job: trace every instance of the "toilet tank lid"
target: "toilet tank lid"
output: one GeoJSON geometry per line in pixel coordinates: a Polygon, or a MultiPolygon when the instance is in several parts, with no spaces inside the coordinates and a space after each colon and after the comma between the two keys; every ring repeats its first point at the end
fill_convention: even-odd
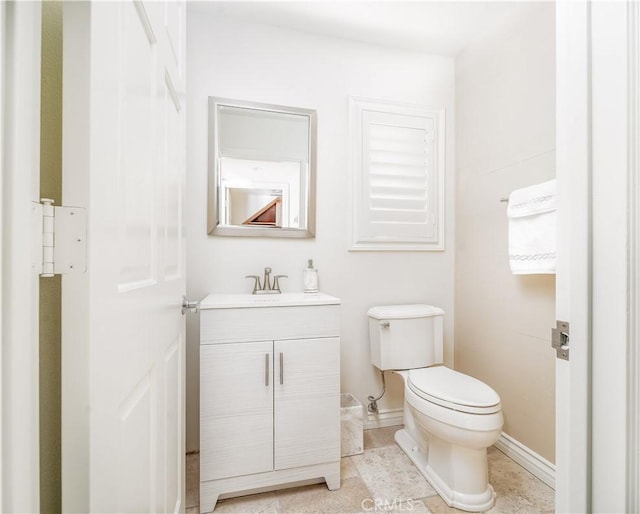
{"type": "Polygon", "coordinates": [[[440,308],[434,306],[423,304],[413,304],[409,305],[400,305],[378,306],[373,307],[368,310],[368,316],[375,319],[399,319],[418,318],[444,315],[444,311],[440,308]]]}

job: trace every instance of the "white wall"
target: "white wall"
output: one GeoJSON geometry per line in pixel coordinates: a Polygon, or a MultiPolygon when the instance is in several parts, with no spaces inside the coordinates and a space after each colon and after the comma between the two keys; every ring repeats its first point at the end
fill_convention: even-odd
{"type": "MultiPolygon", "coordinates": [[[[261,272],[265,266],[271,266],[275,273],[290,275],[283,281],[284,291],[302,291],[302,272],[308,258],[313,258],[320,275],[320,290],[342,298],[342,391],[353,393],[365,406],[367,395],[379,393],[379,379],[369,360],[367,309],[373,305],[421,302],[437,305],[445,309],[446,361],[452,364],[453,290],[453,203],[454,181],[453,150],[454,64],[451,58],[395,50],[256,24],[247,24],[189,10],[187,54],[188,61],[187,138],[188,162],[186,224],[188,231],[188,297],[197,300],[212,292],[250,292],[250,282],[243,276],[261,272]],[[215,96],[316,109],[318,113],[317,222],[315,239],[301,240],[210,237],[206,232],[207,134],[207,96],[215,96]],[[447,147],[446,214],[446,252],[348,252],[349,205],[348,96],[353,95],[446,108],[447,147]]],[[[187,450],[198,449],[198,428],[199,332],[197,319],[191,316],[187,329],[187,450]]],[[[402,409],[402,390],[399,378],[388,374],[388,394],[380,403],[380,409],[402,409]]]]}
{"type": "Polygon", "coordinates": [[[505,418],[504,431],[550,461],[554,461],[555,445],[555,354],[550,347],[550,330],[555,324],[555,275],[514,276],[510,272],[508,259],[506,204],[499,201],[514,189],[549,180],[555,176],[555,9],[554,3],[541,3],[533,6],[526,16],[501,31],[471,45],[456,58],[456,232],[455,297],[456,369],[476,377],[490,385],[500,394],[505,418]]]}

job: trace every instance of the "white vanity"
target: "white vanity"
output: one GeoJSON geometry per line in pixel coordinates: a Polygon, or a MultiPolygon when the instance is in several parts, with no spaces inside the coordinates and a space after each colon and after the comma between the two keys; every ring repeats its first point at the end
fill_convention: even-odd
{"type": "Polygon", "coordinates": [[[212,294],[200,302],[200,512],[212,511],[218,499],[276,488],[281,485],[310,480],[325,481],[331,490],[340,488],[340,376],[339,299],[325,294],[284,293],[270,295],[212,294]]]}

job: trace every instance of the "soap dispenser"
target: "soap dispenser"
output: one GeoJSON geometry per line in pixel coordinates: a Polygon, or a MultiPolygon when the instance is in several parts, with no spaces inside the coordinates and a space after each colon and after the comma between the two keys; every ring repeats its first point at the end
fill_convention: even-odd
{"type": "Polygon", "coordinates": [[[303,272],[303,288],[305,293],[318,293],[318,270],[313,267],[313,260],[309,258],[308,262],[308,266],[303,272]]]}

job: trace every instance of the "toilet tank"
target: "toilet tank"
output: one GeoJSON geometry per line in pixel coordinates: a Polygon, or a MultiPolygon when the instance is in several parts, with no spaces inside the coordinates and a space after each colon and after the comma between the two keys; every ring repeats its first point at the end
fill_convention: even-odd
{"type": "Polygon", "coordinates": [[[444,311],[440,308],[428,305],[418,304],[414,305],[373,306],[368,312],[369,322],[371,361],[373,365],[382,370],[407,369],[424,367],[443,363],[443,321],[444,311]]]}

